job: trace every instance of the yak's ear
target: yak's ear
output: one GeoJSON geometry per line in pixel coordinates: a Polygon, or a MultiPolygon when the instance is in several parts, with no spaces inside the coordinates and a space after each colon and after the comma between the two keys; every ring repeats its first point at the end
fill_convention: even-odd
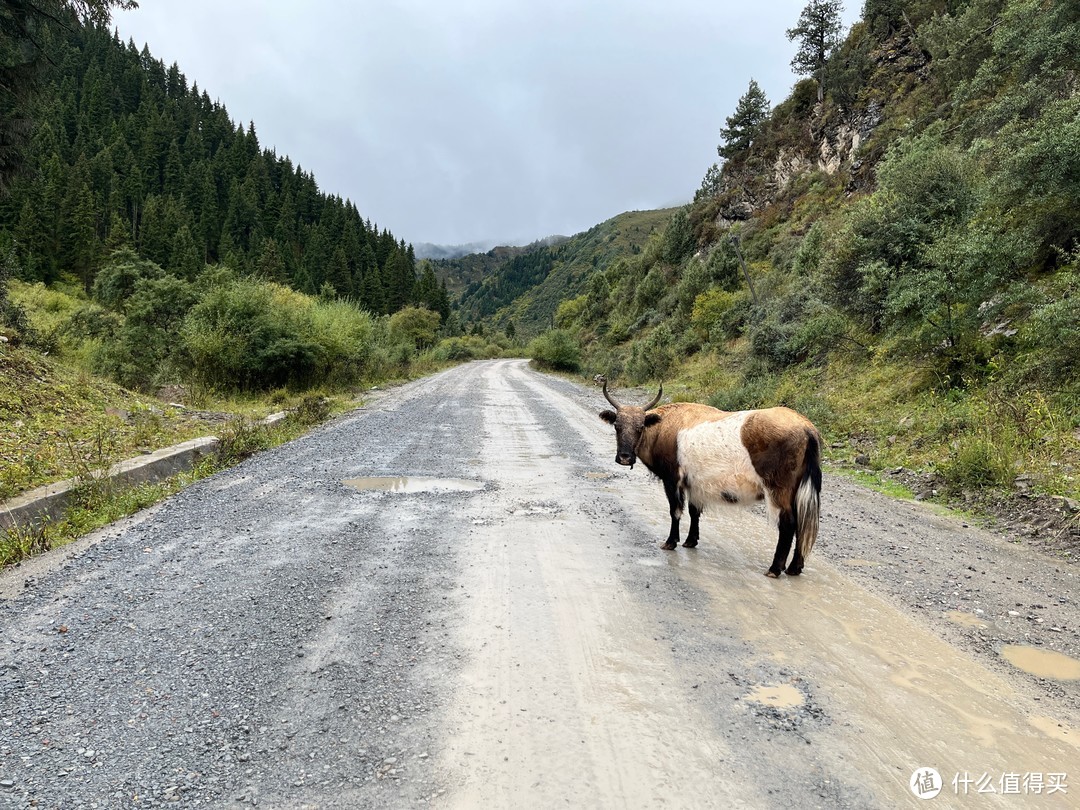
{"type": "Polygon", "coordinates": [[[644,426],[647,427],[660,423],[662,418],[660,414],[654,412],[646,413],[644,420],[644,426]]]}
{"type": "Polygon", "coordinates": [[[614,424],[617,418],[616,412],[609,410],[605,410],[599,413],[600,419],[611,424],[614,424]]]}

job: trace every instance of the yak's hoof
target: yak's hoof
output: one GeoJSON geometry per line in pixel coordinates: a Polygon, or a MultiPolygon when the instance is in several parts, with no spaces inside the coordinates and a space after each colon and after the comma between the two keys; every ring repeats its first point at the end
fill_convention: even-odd
{"type": "Polygon", "coordinates": [[[801,574],[803,570],[803,567],[788,566],[784,572],[790,576],[797,576],[801,574]]]}
{"type": "Polygon", "coordinates": [[[668,540],[660,546],[661,548],[667,550],[672,550],[676,549],[677,545],[677,541],[668,540]]]}
{"type": "Polygon", "coordinates": [[[764,573],[768,578],[779,578],[780,573],[783,573],[779,570],[770,569],[764,573]]]}
{"type": "Polygon", "coordinates": [[[689,538],[682,544],[686,548],[696,548],[698,544],[698,540],[689,538]]]}

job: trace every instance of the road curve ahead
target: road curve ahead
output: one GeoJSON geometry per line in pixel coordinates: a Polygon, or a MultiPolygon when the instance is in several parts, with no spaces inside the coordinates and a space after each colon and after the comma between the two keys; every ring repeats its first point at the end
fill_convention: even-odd
{"type": "Polygon", "coordinates": [[[380,394],[371,405],[192,487],[159,506],[76,545],[0,575],[0,807],[142,807],[169,806],[545,808],[918,807],[920,791],[940,775],[941,806],[1069,807],[1080,792],[1080,753],[1071,706],[973,658],[829,558],[844,533],[862,532],[843,503],[825,501],[834,516],[801,578],[762,577],[776,541],[761,512],[725,511],[704,516],[699,549],[660,550],[668,522],[662,488],[640,465],[631,471],[614,465],[614,433],[595,416],[604,404],[599,391],[533,372],[523,360],[474,362],[380,394]],[[1073,778],[1068,790],[1032,792],[1034,778],[1060,783],[1059,772],[1073,778]],[[983,775],[992,779],[996,793],[976,792],[983,775]],[[1012,774],[1028,781],[1011,796],[1012,774]]]}

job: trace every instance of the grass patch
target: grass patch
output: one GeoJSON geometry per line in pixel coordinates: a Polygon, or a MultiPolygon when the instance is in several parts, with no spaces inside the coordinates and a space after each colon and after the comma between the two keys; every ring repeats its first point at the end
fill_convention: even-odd
{"type": "Polygon", "coordinates": [[[882,477],[876,473],[864,470],[838,467],[829,469],[829,472],[854,481],[870,489],[897,499],[911,500],[915,499],[915,493],[901,483],[882,477]]]}
{"type": "Polygon", "coordinates": [[[0,501],[41,485],[81,475],[96,469],[104,469],[121,459],[211,433],[206,423],[152,398],[140,396],[86,373],[61,366],[34,352],[8,348],[0,349],[0,501]]]}
{"type": "Polygon", "coordinates": [[[345,409],[343,403],[321,395],[308,395],[301,400],[285,419],[273,425],[267,425],[240,418],[227,425],[219,437],[221,443],[219,453],[205,458],[190,470],[157,482],[125,487],[115,485],[112,481],[87,475],[76,489],[70,506],[61,520],[44,522],[32,527],[16,527],[0,533],[0,567],[12,564],[32,555],[64,546],[80,537],[159,502],[197,481],[236,464],[254,454],[288,442],[299,437],[334,413],[345,409]]]}

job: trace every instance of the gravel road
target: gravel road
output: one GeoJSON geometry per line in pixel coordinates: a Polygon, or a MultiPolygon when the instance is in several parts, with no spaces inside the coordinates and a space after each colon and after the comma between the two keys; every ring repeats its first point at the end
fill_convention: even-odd
{"type": "Polygon", "coordinates": [[[533,372],[523,360],[471,363],[388,391],[308,435],[204,481],[132,519],[0,575],[0,807],[526,808],[887,808],[924,805],[915,794],[940,774],[939,806],[1076,807],[1080,793],[1080,609],[1076,566],[1049,559],[919,504],[895,501],[827,475],[821,538],[802,578],[764,578],[776,539],[761,511],[721,510],[703,516],[700,548],[661,551],[668,521],[662,488],[645,470],[614,465],[614,431],[595,416],[605,403],[598,390],[533,372]]]}

